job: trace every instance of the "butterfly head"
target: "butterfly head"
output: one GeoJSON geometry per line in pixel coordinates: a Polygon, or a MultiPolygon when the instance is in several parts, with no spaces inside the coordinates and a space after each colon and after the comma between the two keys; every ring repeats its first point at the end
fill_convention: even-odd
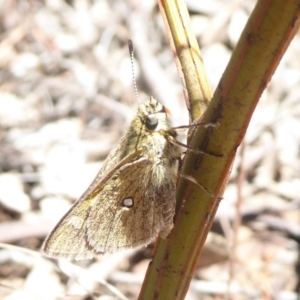
{"type": "Polygon", "coordinates": [[[167,119],[167,115],[170,115],[170,111],[166,108],[159,102],[152,97],[150,97],[145,103],[139,106],[139,112],[142,122],[145,126],[145,129],[150,132],[162,130],[167,130],[169,129],[169,125],[167,119]]]}

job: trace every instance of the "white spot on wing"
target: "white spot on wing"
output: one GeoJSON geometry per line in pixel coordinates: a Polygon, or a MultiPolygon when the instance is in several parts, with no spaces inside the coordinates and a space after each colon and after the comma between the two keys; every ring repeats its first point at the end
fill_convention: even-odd
{"type": "Polygon", "coordinates": [[[133,207],[134,203],[132,198],[125,198],[123,201],[123,206],[127,208],[129,208],[133,207]]]}

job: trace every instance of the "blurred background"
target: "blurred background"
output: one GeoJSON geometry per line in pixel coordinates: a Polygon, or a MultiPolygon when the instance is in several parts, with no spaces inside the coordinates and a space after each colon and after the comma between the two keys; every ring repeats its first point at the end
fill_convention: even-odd
{"type": "MultiPolygon", "coordinates": [[[[39,253],[43,240],[56,223],[85,190],[98,171],[102,162],[125,130],[137,108],[132,82],[132,76],[127,44],[128,39],[133,39],[135,50],[135,73],[140,97],[142,101],[151,95],[166,105],[172,113],[172,124],[177,125],[188,125],[188,116],[183,95],[183,89],[167,40],[165,29],[155,1],[61,0],[37,1],[0,0],[0,243],[0,269],[0,299],[136,299],[150,258],[152,245],[146,248],[108,255],[93,260],[74,263],[65,261],[57,262],[43,258],[39,253]]],[[[261,99],[251,121],[245,140],[238,152],[229,182],[186,299],[299,299],[300,183],[300,129],[300,34],[292,42],[261,99]]],[[[190,12],[192,25],[200,45],[212,90],[215,89],[256,1],[220,0],[198,1],[186,1],[190,12]]]]}

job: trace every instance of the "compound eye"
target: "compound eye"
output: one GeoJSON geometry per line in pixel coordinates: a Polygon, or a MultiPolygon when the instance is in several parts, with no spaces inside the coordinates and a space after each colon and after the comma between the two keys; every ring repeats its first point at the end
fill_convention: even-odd
{"type": "Polygon", "coordinates": [[[148,115],[150,116],[147,116],[146,123],[146,127],[147,129],[152,131],[155,130],[158,124],[158,118],[157,120],[156,116],[152,115],[148,115]]]}

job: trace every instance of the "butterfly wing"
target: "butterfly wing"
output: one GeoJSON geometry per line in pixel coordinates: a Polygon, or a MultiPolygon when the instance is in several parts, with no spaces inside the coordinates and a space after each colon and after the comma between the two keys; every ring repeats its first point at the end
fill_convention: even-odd
{"type": "Polygon", "coordinates": [[[43,248],[44,253],[53,258],[64,258],[80,260],[81,259],[88,259],[95,256],[95,249],[88,243],[87,236],[87,220],[91,209],[96,201],[102,201],[98,194],[105,186],[107,182],[113,175],[119,169],[131,162],[138,160],[140,155],[139,151],[136,152],[129,155],[119,162],[114,168],[110,167],[110,171],[105,175],[100,171],[89,188],[87,190],[82,196],[70,209],[55,227],[47,238],[42,248],[43,248]]]}
{"type": "MultiPolygon", "coordinates": [[[[158,188],[156,194],[153,190],[151,177],[153,164],[144,157],[136,161],[125,165],[116,172],[107,182],[104,188],[99,192],[98,199],[91,208],[87,222],[88,227],[87,232],[88,243],[94,248],[96,252],[113,252],[124,249],[133,248],[137,246],[147,245],[157,237],[160,232],[165,226],[164,209],[164,199],[174,207],[175,195],[168,193],[163,196],[158,188]],[[171,196],[171,201],[168,201],[171,196]]],[[[172,225],[174,212],[170,212],[173,217],[169,219],[172,225]]]]}
{"type": "Polygon", "coordinates": [[[166,175],[158,186],[157,181],[154,177],[156,173],[152,161],[139,155],[138,150],[124,159],[104,177],[97,185],[90,189],[78,200],[57,225],[44,243],[43,249],[46,254],[54,258],[85,259],[91,258],[98,254],[126,249],[149,244],[159,235],[166,237],[173,226],[173,220],[175,205],[175,178],[166,175]]]}
{"type": "Polygon", "coordinates": [[[153,162],[142,156],[139,160],[125,164],[115,172],[113,176],[107,180],[105,187],[99,191],[97,199],[93,204],[88,214],[87,225],[87,234],[88,244],[97,252],[113,252],[121,250],[149,244],[160,234],[166,236],[173,226],[173,219],[175,204],[175,178],[170,181],[166,178],[159,187],[154,179],[153,162]]]}

